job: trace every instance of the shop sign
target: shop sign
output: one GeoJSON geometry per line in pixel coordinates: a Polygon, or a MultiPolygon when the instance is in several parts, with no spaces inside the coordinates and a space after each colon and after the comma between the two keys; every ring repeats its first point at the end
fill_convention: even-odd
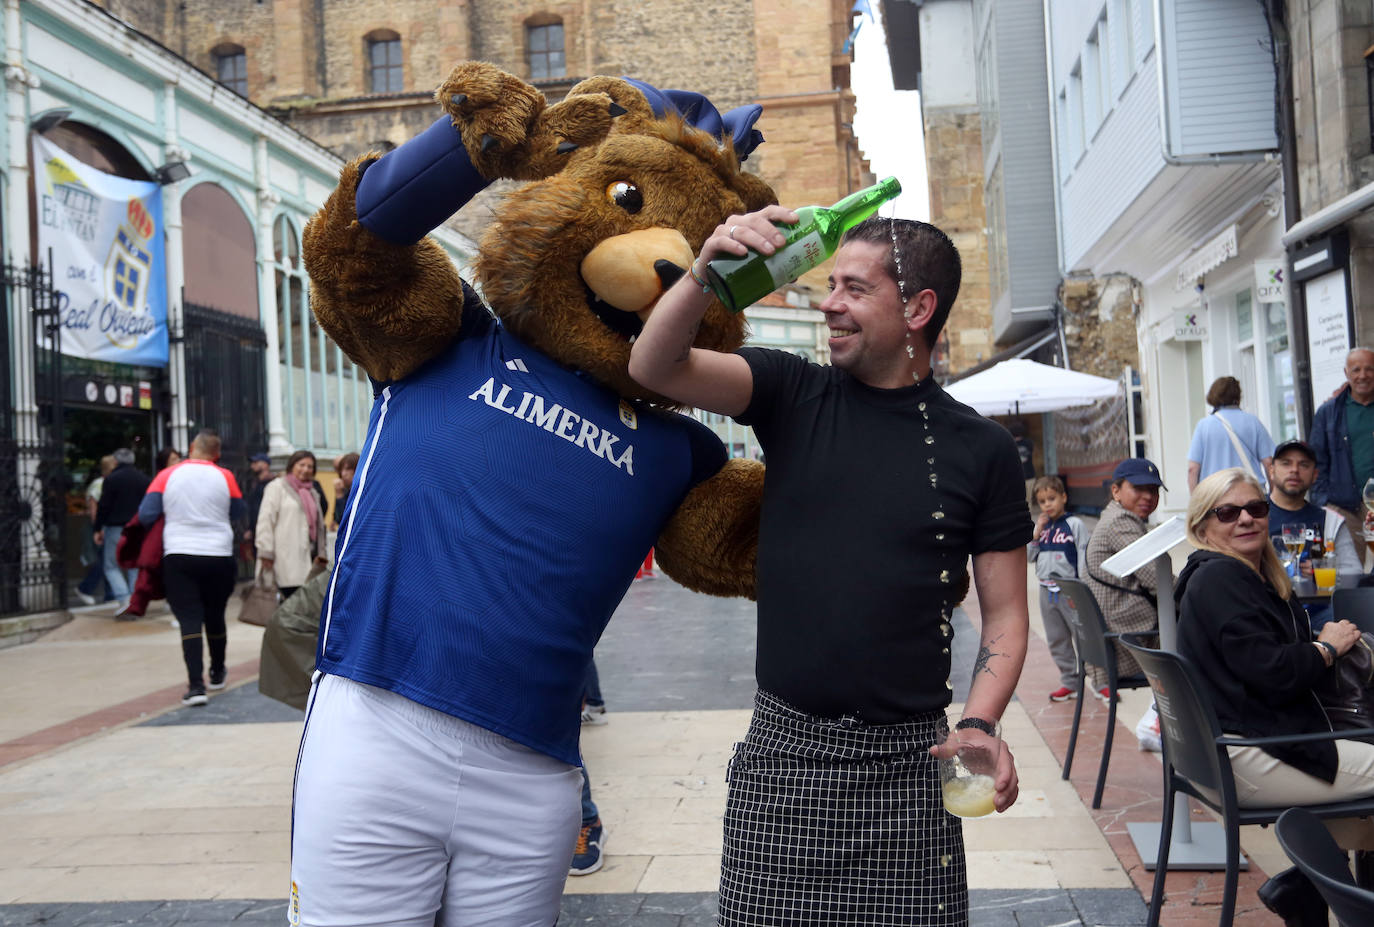
{"type": "Polygon", "coordinates": [[[1255,261],[1254,267],[1256,302],[1261,303],[1287,302],[1288,296],[1287,291],[1285,263],[1281,257],[1267,260],[1255,261]]]}
{"type": "Polygon", "coordinates": [[[166,272],[161,187],[155,182],[134,181],[97,171],[37,134],[32,137],[39,254],[51,255],[61,326],[60,347],[63,354],[124,364],[165,367],[168,359],[166,272]]]}
{"type": "Polygon", "coordinates": [[[1344,269],[1337,269],[1303,283],[1307,314],[1307,336],[1311,369],[1312,393],[1318,405],[1345,383],[1344,364],[1351,347],[1350,313],[1344,269]]]}
{"type": "Polygon", "coordinates": [[[1204,341],[1208,335],[1208,327],[1202,307],[1195,306],[1174,311],[1174,331],[1173,340],[1178,341],[1204,341]]]}
{"type": "Polygon", "coordinates": [[[1180,263],[1177,271],[1176,290],[1185,290],[1193,287],[1198,279],[1202,278],[1206,273],[1238,254],[1237,227],[1233,224],[1204,245],[1180,263]]]}

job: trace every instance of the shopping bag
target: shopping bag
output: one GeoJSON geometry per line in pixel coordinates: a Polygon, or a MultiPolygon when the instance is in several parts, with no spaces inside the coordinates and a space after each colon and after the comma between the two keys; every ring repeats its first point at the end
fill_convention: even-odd
{"type": "Polygon", "coordinates": [[[278,595],[274,580],[274,573],[270,570],[258,572],[253,584],[245,588],[240,594],[242,601],[239,617],[240,622],[261,627],[265,627],[278,605],[278,595]]]}

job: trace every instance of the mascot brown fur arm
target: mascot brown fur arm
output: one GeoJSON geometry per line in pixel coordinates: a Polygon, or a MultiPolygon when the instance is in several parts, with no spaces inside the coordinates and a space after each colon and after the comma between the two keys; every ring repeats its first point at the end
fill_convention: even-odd
{"type": "Polygon", "coordinates": [[[759,462],[745,459],[730,459],[716,475],[694,488],[688,495],[660,536],[655,549],[656,558],[664,571],[675,580],[688,588],[713,595],[755,598],[755,568],[764,468],[759,462]]]}

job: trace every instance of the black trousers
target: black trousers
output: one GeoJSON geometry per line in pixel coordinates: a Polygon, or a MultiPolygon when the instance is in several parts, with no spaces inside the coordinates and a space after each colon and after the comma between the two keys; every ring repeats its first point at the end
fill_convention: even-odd
{"type": "Polygon", "coordinates": [[[236,569],[233,556],[221,557],[176,554],[168,554],[163,557],[163,577],[167,600],[180,625],[183,654],[191,686],[203,686],[203,635],[208,645],[212,672],[225,668],[227,637],[225,615],[226,605],[235,585],[236,569]]]}

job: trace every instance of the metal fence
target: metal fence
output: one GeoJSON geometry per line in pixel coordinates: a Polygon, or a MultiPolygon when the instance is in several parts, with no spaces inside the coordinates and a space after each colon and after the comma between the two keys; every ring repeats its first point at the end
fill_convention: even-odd
{"type": "Polygon", "coordinates": [[[10,372],[0,378],[0,509],[0,616],[38,612],[67,607],[65,555],[67,495],[70,485],[63,454],[62,362],[57,291],[49,268],[8,264],[3,266],[4,324],[0,326],[0,355],[10,372]],[[16,337],[31,339],[23,352],[14,352],[16,337]]]}

